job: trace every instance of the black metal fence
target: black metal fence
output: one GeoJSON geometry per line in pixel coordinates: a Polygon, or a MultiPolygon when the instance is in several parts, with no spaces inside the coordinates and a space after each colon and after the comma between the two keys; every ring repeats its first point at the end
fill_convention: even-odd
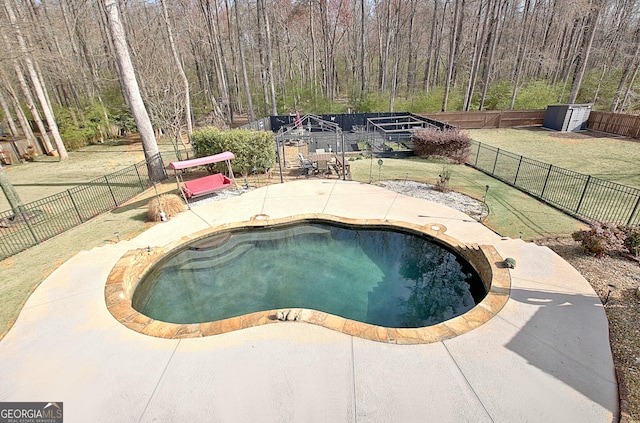
{"type": "Polygon", "coordinates": [[[640,189],[623,185],[558,167],[474,141],[471,145],[472,155],[467,163],[477,169],[548,203],[569,214],[584,220],[626,225],[636,225],[640,223],[640,189]]]}
{"type": "Polygon", "coordinates": [[[83,223],[90,219],[117,207],[126,201],[146,190],[150,185],[146,163],[143,161],[136,164],[51,196],[23,205],[17,211],[11,210],[0,213],[0,260],[27,249],[83,223]]]}

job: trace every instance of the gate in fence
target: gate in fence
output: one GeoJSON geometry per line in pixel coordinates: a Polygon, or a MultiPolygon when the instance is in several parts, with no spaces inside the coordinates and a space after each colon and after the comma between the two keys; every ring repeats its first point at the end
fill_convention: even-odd
{"type": "Polygon", "coordinates": [[[83,223],[90,219],[115,208],[147,189],[150,185],[146,163],[143,161],[136,164],[67,190],[39,200],[23,205],[17,210],[11,210],[0,213],[0,260],[27,249],[83,223]]]}
{"type": "Polygon", "coordinates": [[[471,145],[472,156],[466,163],[487,174],[548,203],[569,214],[584,220],[623,225],[636,225],[640,223],[640,189],[623,185],[558,167],[477,142],[473,141],[471,145]]]}

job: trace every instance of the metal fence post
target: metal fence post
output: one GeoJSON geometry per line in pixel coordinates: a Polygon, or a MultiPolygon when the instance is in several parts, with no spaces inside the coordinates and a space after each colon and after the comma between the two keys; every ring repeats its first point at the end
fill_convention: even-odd
{"type": "Polygon", "coordinates": [[[29,231],[33,238],[35,243],[34,245],[36,245],[40,243],[40,241],[35,232],[29,221],[28,217],[25,212],[24,208],[21,204],[18,208],[23,219],[23,220],[27,226],[29,231]]]}
{"type": "Polygon", "coordinates": [[[545,180],[540,196],[543,200],[544,199],[544,195],[547,185],[551,171],[553,166],[551,165],[549,165],[548,173],[547,174],[545,180]]]}
{"type": "Polygon", "coordinates": [[[633,225],[632,224],[633,219],[637,212],[640,206],[640,195],[638,195],[638,198],[636,202],[633,210],[627,222],[627,226],[633,225]]]}
{"type": "Polygon", "coordinates": [[[493,167],[491,174],[494,175],[495,175],[495,171],[496,167],[500,152],[500,148],[499,147],[496,151],[496,154],[493,167]]]}
{"type": "Polygon", "coordinates": [[[585,186],[582,192],[578,205],[577,205],[575,213],[578,214],[579,214],[579,210],[582,204],[587,190],[591,179],[591,175],[588,175],[588,177],[586,181],[585,186]]]}
{"type": "Polygon", "coordinates": [[[477,168],[478,159],[479,157],[480,151],[482,144],[481,142],[478,142],[478,152],[477,150],[474,166],[475,167],[477,168]]]}
{"type": "Polygon", "coordinates": [[[116,199],[112,189],[110,185],[106,175],[105,174],[104,179],[105,181],[110,193],[116,207],[118,206],[118,203],[116,199]]]}
{"type": "Polygon", "coordinates": [[[134,167],[135,170],[139,180],[142,191],[146,190],[145,189],[145,187],[139,172],[137,164],[135,164],[134,167]]]}
{"type": "Polygon", "coordinates": [[[523,157],[521,154],[518,165],[514,179],[513,185],[517,187],[517,180],[519,173],[519,172],[523,158],[523,157]]]}
{"type": "Polygon", "coordinates": [[[78,216],[81,223],[85,222],[84,221],[82,217],[74,199],[72,195],[70,190],[67,190],[68,193],[73,206],[78,216]]]}

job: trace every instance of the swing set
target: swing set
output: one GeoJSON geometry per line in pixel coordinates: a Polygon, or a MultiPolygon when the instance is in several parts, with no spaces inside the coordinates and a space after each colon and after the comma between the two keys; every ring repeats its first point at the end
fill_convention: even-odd
{"type": "Polygon", "coordinates": [[[174,171],[178,188],[181,192],[186,203],[189,207],[189,199],[205,195],[231,187],[234,183],[239,188],[234,176],[230,161],[235,158],[233,153],[227,151],[219,154],[193,159],[181,161],[171,162],[170,166],[174,171]],[[229,175],[229,177],[221,173],[217,173],[185,182],[183,181],[182,174],[179,170],[184,170],[189,168],[222,162],[226,162],[229,175]]]}

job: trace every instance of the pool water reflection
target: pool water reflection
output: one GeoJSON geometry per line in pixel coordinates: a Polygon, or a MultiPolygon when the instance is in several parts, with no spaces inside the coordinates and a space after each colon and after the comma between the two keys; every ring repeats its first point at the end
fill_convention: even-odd
{"type": "Polygon", "coordinates": [[[384,327],[413,328],[434,325],[467,312],[485,297],[486,291],[482,282],[470,264],[458,255],[425,235],[398,229],[305,221],[284,226],[236,229],[216,234],[188,245],[157,264],[137,286],[132,297],[133,308],[152,319],[179,324],[209,322],[259,311],[288,308],[314,309],[349,319],[384,327]]]}

